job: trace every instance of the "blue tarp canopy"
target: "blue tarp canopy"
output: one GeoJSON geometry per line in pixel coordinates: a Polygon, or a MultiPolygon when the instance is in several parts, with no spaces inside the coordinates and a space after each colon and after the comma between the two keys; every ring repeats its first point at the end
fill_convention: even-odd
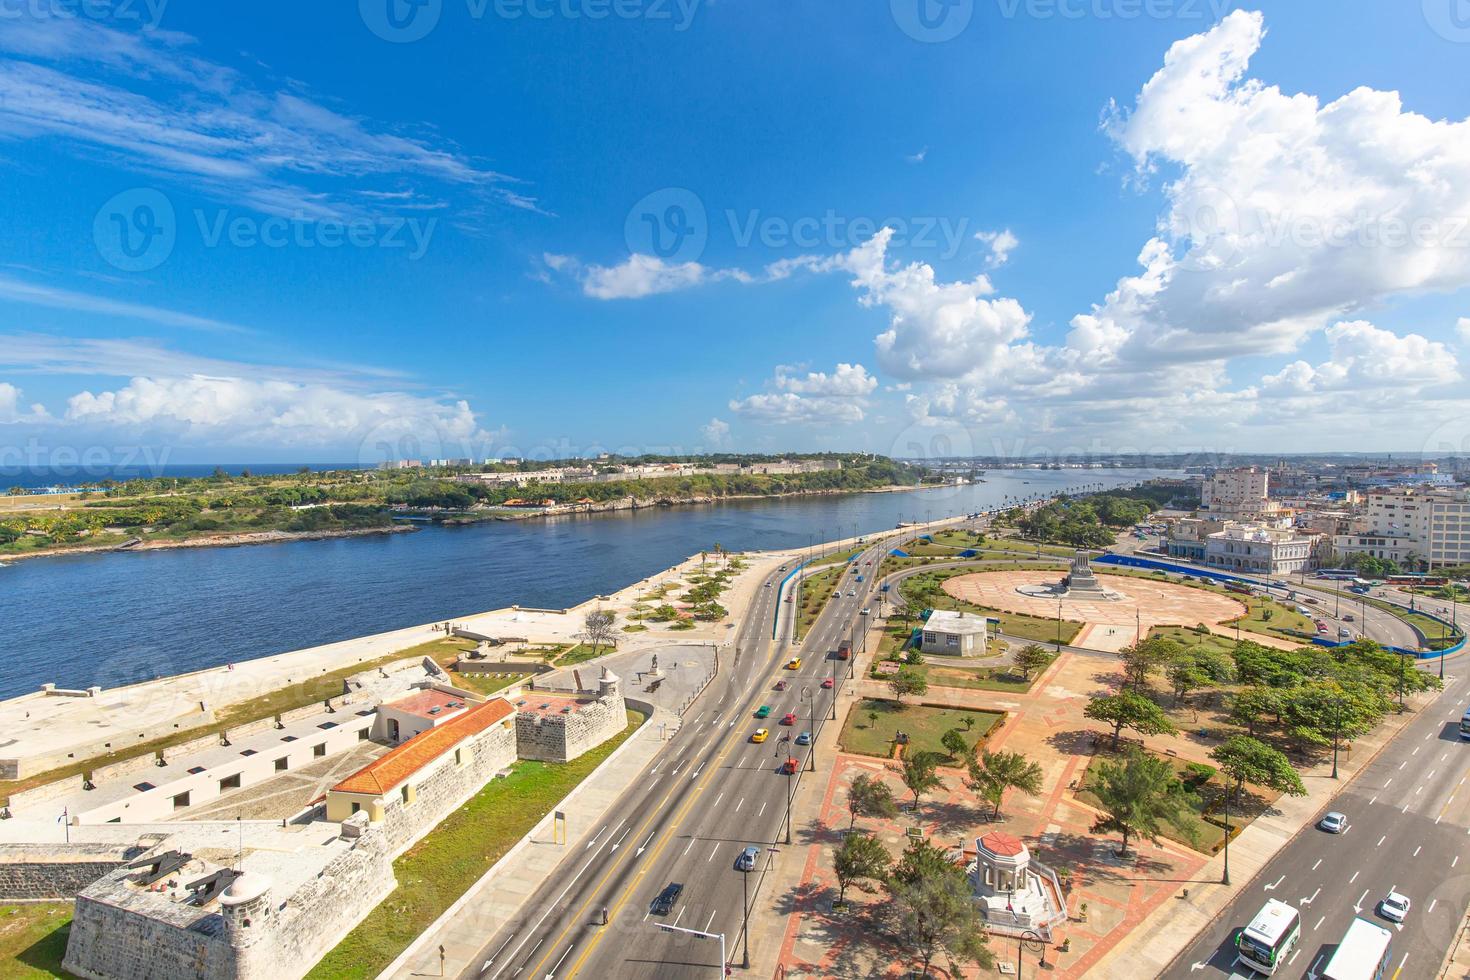
{"type": "Polygon", "coordinates": [[[911,557],[907,553],[899,549],[893,549],[889,551],[889,555],[897,557],[911,557]]]}
{"type": "Polygon", "coordinates": [[[958,557],[966,558],[976,556],[979,552],[974,549],[967,549],[958,553],[958,557]]]}

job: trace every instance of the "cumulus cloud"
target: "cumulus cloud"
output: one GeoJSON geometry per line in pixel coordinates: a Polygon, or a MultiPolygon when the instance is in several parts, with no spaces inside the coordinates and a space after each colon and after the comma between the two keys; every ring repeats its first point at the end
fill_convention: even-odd
{"type": "Polygon", "coordinates": [[[1456,334],[1462,344],[1470,344],[1470,317],[1461,317],[1457,319],[1456,328],[1456,334]]]}
{"type": "Polygon", "coordinates": [[[1361,397],[1386,388],[1418,390],[1428,386],[1452,383],[1460,379],[1457,360],[1445,345],[1416,334],[1398,335],[1360,320],[1339,322],[1328,328],[1326,334],[1330,350],[1330,360],[1315,366],[1299,360],[1287,365],[1279,372],[1263,379],[1264,389],[1273,393],[1303,394],[1328,391],[1349,391],[1361,397]]]}
{"type": "Polygon", "coordinates": [[[737,414],[762,423],[783,424],[797,423],[822,424],[859,422],[864,419],[868,396],[876,389],[877,382],[862,365],[839,363],[832,372],[809,372],[803,375],[790,366],[778,366],[770,386],[774,390],[731,401],[728,408],[737,414]]]}
{"type": "MultiPolygon", "coordinates": [[[[669,263],[655,256],[632,254],[622,263],[612,266],[590,265],[583,271],[582,287],[585,294],[596,299],[634,299],[671,292],[703,284],[718,275],[697,262],[669,263]]],[[[568,267],[565,261],[553,268],[564,269],[568,267]]]]}
{"type": "Polygon", "coordinates": [[[38,403],[27,406],[22,405],[22,390],[11,384],[0,381],[0,425],[43,422],[49,419],[49,414],[43,406],[38,403]]]}
{"type": "Polygon", "coordinates": [[[706,443],[712,447],[721,447],[727,444],[729,440],[730,427],[728,423],[717,417],[713,417],[701,429],[701,433],[706,443]]]}
{"type": "Polygon", "coordinates": [[[1019,244],[1018,238],[1008,228],[1000,231],[984,231],[976,233],[975,238],[988,246],[991,254],[987,260],[987,266],[994,268],[1003,265],[1008,261],[1009,255],[1019,244]]]}

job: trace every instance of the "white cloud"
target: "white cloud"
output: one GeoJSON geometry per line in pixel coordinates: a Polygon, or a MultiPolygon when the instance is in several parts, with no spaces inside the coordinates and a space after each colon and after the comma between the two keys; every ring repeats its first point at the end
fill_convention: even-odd
{"type": "Polygon", "coordinates": [[[49,419],[49,414],[41,404],[33,404],[27,407],[22,405],[22,390],[11,384],[0,382],[0,424],[38,423],[49,419]]]}
{"type": "Polygon", "coordinates": [[[862,365],[839,363],[832,372],[809,372],[804,376],[792,373],[795,368],[779,366],[771,383],[772,392],[756,394],[729,402],[730,410],[741,416],[764,423],[781,424],[823,424],[860,422],[864,419],[868,396],[875,390],[877,383],[862,365]]]}
{"type": "Polygon", "coordinates": [[[1008,228],[1000,231],[984,231],[976,233],[975,238],[988,246],[990,253],[987,263],[988,267],[995,268],[1003,265],[1008,261],[1009,255],[1019,244],[1019,240],[1008,228]]]}
{"type": "Polygon", "coordinates": [[[1144,249],[1153,290],[1127,310],[1105,305],[1093,314],[1116,325],[1115,351],[1125,359],[1142,362],[1161,359],[1205,361],[1245,355],[1286,353],[1328,323],[1394,295],[1460,288],[1470,283],[1470,121],[1434,121],[1404,109],[1398,94],[1360,87],[1325,105],[1310,94],[1288,94],[1245,73],[1265,34],[1260,13],[1234,11],[1208,32],[1176,42],[1129,112],[1113,109],[1105,128],[1132,158],[1141,179],[1164,173],[1168,209],[1159,222],[1159,236],[1144,249]]]}
{"type": "Polygon", "coordinates": [[[729,442],[730,424],[714,416],[708,423],[701,427],[701,434],[710,447],[723,447],[729,442]]]}
{"type": "Polygon", "coordinates": [[[472,456],[474,446],[491,438],[479,426],[474,412],[464,400],[445,401],[401,392],[359,392],[321,384],[307,384],[258,378],[194,376],[177,378],[136,377],[120,389],[79,392],[68,399],[65,421],[80,426],[146,431],[151,439],[220,445],[301,447],[355,445],[362,461],[393,457],[472,456]]]}
{"type": "Polygon", "coordinates": [[[58,138],[93,153],[99,150],[141,172],[181,178],[219,198],[273,214],[310,220],[441,207],[447,188],[467,189],[512,207],[535,210],[535,201],[516,189],[518,180],[481,167],[444,141],[392,132],[386,127],[341,113],[307,97],[294,82],[273,89],[258,87],[240,73],[192,54],[193,38],[170,31],[123,32],[80,18],[9,19],[0,35],[0,49],[13,57],[0,63],[0,139],[58,138]]]}
{"type": "MultiPolygon", "coordinates": [[[[696,262],[668,263],[655,256],[632,254],[621,264],[608,267],[593,265],[586,268],[582,278],[582,289],[587,296],[602,300],[638,298],[681,290],[702,284],[712,278],[711,270],[696,262]]],[[[556,269],[568,267],[563,261],[556,269]]]]}
{"type": "Polygon", "coordinates": [[[890,312],[889,327],[875,339],[880,366],[902,378],[955,378],[983,369],[1009,345],[1025,338],[1030,317],[1013,298],[988,298],[996,291],[983,273],[968,281],[938,282],[932,266],[918,262],[889,268],[886,252],[893,230],[885,228],[864,244],[841,256],[837,266],[853,274],[853,286],[863,291],[859,301],[865,306],[883,305],[890,312]]]}
{"type": "Polygon", "coordinates": [[[1461,317],[1457,319],[1456,328],[1456,334],[1462,344],[1470,344],[1470,317],[1461,317]]]}
{"type": "Polygon", "coordinates": [[[1270,392],[1297,394],[1328,391],[1347,391],[1358,397],[1370,396],[1385,389],[1393,389],[1401,393],[1411,393],[1425,387],[1458,381],[1460,376],[1456,359],[1444,344],[1416,334],[1397,335],[1365,321],[1343,321],[1330,327],[1325,331],[1331,353],[1328,361],[1315,366],[1299,360],[1287,365],[1279,373],[1263,378],[1263,387],[1270,392]]]}
{"type": "Polygon", "coordinates": [[[904,156],[907,163],[914,164],[922,163],[925,159],[929,148],[925,146],[915,153],[904,156]]]}
{"type": "Polygon", "coordinates": [[[237,333],[253,332],[248,328],[214,319],[133,302],[114,300],[54,287],[25,282],[5,275],[0,275],[0,299],[32,305],[146,321],[162,326],[214,332],[237,333]]]}

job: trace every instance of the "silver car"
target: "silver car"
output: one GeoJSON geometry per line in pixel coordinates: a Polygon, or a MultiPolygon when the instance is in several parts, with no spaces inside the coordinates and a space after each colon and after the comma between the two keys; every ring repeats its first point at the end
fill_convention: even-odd
{"type": "Polygon", "coordinates": [[[1347,821],[1345,814],[1335,811],[1325,814],[1318,823],[1319,828],[1329,833],[1340,834],[1346,829],[1347,821]]]}
{"type": "Polygon", "coordinates": [[[755,869],[757,859],[760,852],[758,847],[754,846],[747,846],[742,850],[735,863],[735,869],[741,871],[751,871],[755,869]]]}

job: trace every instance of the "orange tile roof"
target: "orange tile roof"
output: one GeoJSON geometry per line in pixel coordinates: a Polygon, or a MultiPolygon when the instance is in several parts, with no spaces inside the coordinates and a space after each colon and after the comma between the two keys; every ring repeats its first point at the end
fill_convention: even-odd
{"type": "Polygon", "coordinates": [[[427,719],[438,719],[441,715],[447,720],[469,706],[462,696],[431,689],[426,689],[386,703],[382,706],[427,719]]]}
{"type": "Polygon", "coordinates": [[[460,742],[483,731],[515,713],[515,708],[503,698],[495,698],[446,723],[415,736],[351,775],[333,787],[333,791],[380,796],[391,791],[460,742]]]}

